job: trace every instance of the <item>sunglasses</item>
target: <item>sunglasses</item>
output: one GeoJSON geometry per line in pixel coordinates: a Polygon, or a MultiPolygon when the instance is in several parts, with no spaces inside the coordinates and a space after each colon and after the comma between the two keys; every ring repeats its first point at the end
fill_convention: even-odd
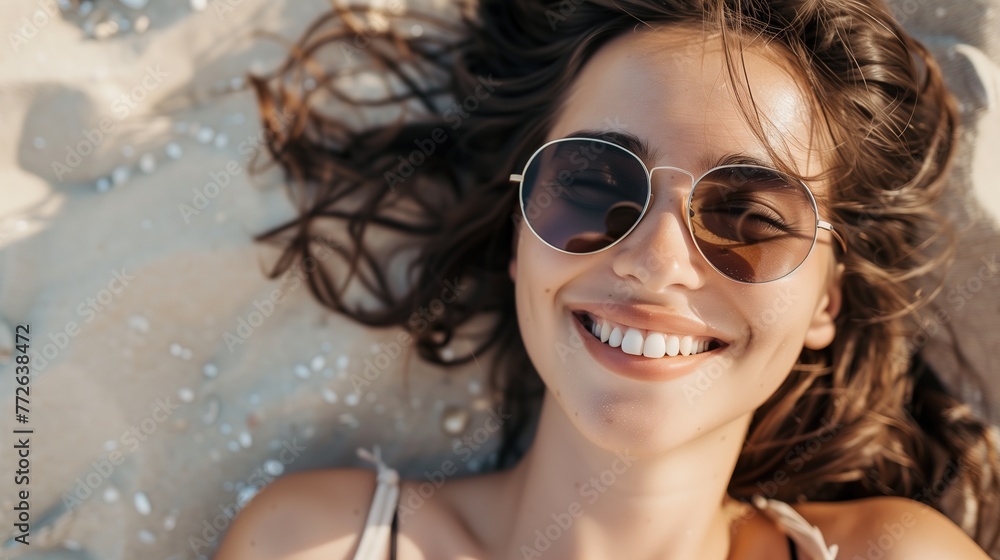
{"type": "Polygon", "coordinates": [[[668,169],[691,177],[693,184],[686,201],[685,220],[697,250],[713,268],[730,279],[743,283],[763,283],[778,280],[794,272],[812,253],[820,228],[829,230],[846,253],[846,244],[830,223],[819,219],[816,201],[811,191],[801,180],[771,168],[755,165],[725,165],[713,168],[696,179],[690,172],[662,165],[649,170],[638,155],[623,147],[602,139],[573,137],[554,140],[543,145],[529,159],[522,174],[511,174],[510,181],[520,183],[520,204],[527,225],[542,242],[561,252],[580,255],[597,253],[615,245],[633,231],[649,208],[652,198],[651,172],[660,169],[668,169]]]}

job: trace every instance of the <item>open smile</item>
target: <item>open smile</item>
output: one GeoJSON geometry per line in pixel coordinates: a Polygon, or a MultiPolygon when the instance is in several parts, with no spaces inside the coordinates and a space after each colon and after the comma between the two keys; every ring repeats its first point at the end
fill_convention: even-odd
{"type": "Polygon", "coordinates": [[[584,311],[573,314],[593,336],[613,348],[618,348],[623,352],[630,355],[640,355],[650,358],[657,358],[694,355],[713,350],[722,346],[722,342],[713,337],[684,334],[670,334],[619,324],[584,311]]]}
{"type": "Polygon", "coordinates": [[[596,361],[612,372],[626,377],[647,381],[662,381],[685,376],[695,372],[704,364],[721,353],[728,347],[727,343],[715,337],[679,332],[667,333],[634,327],[609,320],[587,311],[577,310],[572,312],[573,320],[588,352],[596,361]]]}

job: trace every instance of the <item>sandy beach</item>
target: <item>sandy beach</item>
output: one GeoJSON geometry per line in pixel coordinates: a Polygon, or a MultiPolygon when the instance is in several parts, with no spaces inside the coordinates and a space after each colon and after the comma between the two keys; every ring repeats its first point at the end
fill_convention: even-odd
{"type": "MultiPolygon", "coordinates": [[[[0,462],[1,557],[8,558],[208,558],[237,510],[269,481],[291,472],[337,466],[365,466],[355,454],[356,447],[379,445],[388,462],[416,478],[450,460],[460,465],[458,476],[482,469],[501,434],[484,431],[492,412],[484,366],[477,364],[445,371],[420,363],[397,329],[364,329],[316,304],[296,271],[272,281],[263,274],[277,253],[252,241],[253,236],[295,215],[277,170],[251,174],[251,163],[264,147],[255,99],[246,87],[246,72],[266,72],[283,59],[288,45],[329,5],[321,1],[212,0],[196,1],[99,0],[85,4],[16,0],[0,5],[0,239],[0,392],[4,433],[17,429],[14,365],[19,333],[30,338],[30,421],[30,498],[31,544],[23,547],[11,522],[18,502],[17,457],[5,451],[0,462]],[[456,454],[456,440],[472,452],[456,454]]],[[[939,314],[928,317],[920,350],[942,372],[954,369],[946,347],[948,327],[955,327],[963,351],[978,371],[989,373],[982,386],[954,377],[945,380],[975,408],[986,396],[1000,404],[1000,247],[1000,69],[1000,1],[953,3],[919,1],[894,5],[902,22],[932,46],[961,102],[965,133],[946,210],[963,228],[958,264],[948,274],[939,314]]],[[[3,448],[16,443],[12,435],[3,435],[3,448]]],[[[360,78],[356,89],[378,88],[360,78]]]]}

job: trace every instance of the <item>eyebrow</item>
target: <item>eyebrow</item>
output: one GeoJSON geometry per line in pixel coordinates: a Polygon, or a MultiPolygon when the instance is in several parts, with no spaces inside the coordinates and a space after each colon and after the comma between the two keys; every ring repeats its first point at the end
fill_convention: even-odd
{"type": "MultiPolygon", "coordinates": [[[[632,133],[623,131],[583,129],[572,133],[566,137],[578,137],[610,141],[623,147],[636,154],[649,165],[658,158],[658,154],[646,140],[632,133]]],[[[763,159],[743,153],[730,152],[723,154],[716,158],[707,156],[698,163],[706,170],[725,165],[749,165],[772,168],[776,168],[776,164],[768,159],[763,159]]]]}
{"type": "MultiPolygon", "coordinates": [[[[735,153],[726,153],[705,168],[716,167],[726,165],[745,165],[771,168],[776,169],[775,163],[769,159],[761,159],[747,154],[735,153]]],[[[713,160],[706,159],[705,164],[713,160]]]]}
{"type": "Polygon", "coordinates": [[[572,133],[567,137],[578,137],[609,141],[625,148],[639,156],[639,158],[645,162],[649,162],[655,159],[657,154],[645,140],[632,133],[612,130],[603,130],[584,129],[572,133]]]}

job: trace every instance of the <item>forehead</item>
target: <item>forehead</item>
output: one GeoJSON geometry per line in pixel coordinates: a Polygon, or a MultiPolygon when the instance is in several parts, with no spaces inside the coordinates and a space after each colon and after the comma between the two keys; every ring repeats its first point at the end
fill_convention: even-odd
{"type": "Polygon", "coordinates": [[[606,44],[589,60],[571,86],[548,139],[564,137],[579,129],[623,130],[636,135],[649,144],[655,159],[647,164],[679,166],[697,174],[728,155],[748,155],[764,161],[772,160],[767,149],[768,145],[800,175],[812,175],[821,170],[811,102],[790,62],[777,47],[751,44],[739,52],[731,52],[737,74],[736,86],[729,78],[725,52],[717,35],[682,27],[668,27],[627,33],[606,44]],[[766,140],[759,139],[741,109],[741,101],[752,118],[759,118],[766,140]]]}

